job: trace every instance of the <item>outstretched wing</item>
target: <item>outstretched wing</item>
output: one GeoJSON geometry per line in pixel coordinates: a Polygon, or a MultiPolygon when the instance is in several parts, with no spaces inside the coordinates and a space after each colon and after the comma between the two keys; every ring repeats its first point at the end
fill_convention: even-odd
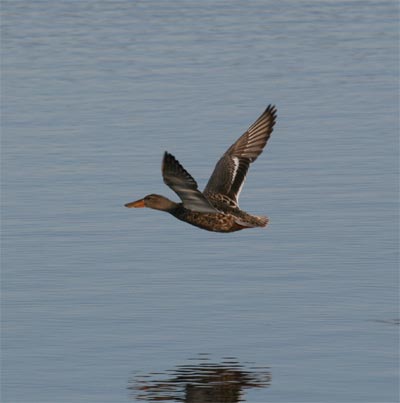
{"type": "Polygon", "coordinates": [[[263,113],[249,128],[225,153],[218,162],[212,174],[204,191],[204,195],[220,194],[226,196],[238,205],[238,199],[248,171],[250,163],[255,161],[262,152],[272,132],[276,119],[276,107],[270,104],[263,113]]]}
{"type": "Polygon", "coordinates": [[[195,180],[183,167],[175,158],[175,157],[167,152],[165,152],[162,165],[162,173],[164,182],[179,196],[183,203],[184,207],[190,210],[207,213],[217,213],[217,212],[204,195],[198,190],[198,186],[195,180]]]}

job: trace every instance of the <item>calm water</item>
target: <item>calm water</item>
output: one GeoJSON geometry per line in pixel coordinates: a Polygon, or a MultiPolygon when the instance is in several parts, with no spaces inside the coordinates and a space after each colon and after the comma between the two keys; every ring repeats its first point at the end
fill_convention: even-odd
{"type": "Polygon", "coordinates": [[[201,1],[12,1],[2,0],[2,72],[2,133],[3,189],[2,236],[2,403],[183,401],[192,403],[219,402],[396,402],[398,398],[398,162],[398,6],[396,1],[201,1]],[[203,187],[221,153],[252,123],[270,102],[278,106],[278,122],[265,152],[253,166],[241,196],[242,209],[271,217],[269,227],[230,234],[204,232],[156,211],[124,209],[124,203],[154,192],[178,199],[161,181],[160,164],[164,149],[174,154],[203,187]]]}

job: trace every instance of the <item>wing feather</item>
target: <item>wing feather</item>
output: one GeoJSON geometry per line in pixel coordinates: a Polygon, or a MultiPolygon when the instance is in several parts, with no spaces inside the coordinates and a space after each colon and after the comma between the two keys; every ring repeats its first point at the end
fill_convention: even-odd
{"type": "Polygon", "coordinates": [[[254,162],[262,152],[273,130],[276,120],[276,107],[270,104],[261,115],[249,128],[225,153],[217,163],[213,172],[204,191],[204,195],[221,194],[228,197],[238,205],[239,196],[249,168],[250,163],[254,162]]]}
{"type": "Polygon", "coordinates": [[[191,210],[200,212],[213,213],[217,212],[204,195],[198,190],[198,186],[195,180],[183,167],[172,154],[165,152],[162,165],[162,172],[164,183],[170,187],[181,199],[185,208],[191,210]]]}

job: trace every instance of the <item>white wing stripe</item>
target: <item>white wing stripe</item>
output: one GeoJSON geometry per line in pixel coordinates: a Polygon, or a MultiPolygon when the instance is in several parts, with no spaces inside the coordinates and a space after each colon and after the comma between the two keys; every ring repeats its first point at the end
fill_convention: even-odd
{"type": "Polygon", "coordinates": [[[231,176],[231,186],[234,183],[239,166],[239,158],[237,157],[232,157],[232,160],[234,164],[234,169],[231,176]]]}

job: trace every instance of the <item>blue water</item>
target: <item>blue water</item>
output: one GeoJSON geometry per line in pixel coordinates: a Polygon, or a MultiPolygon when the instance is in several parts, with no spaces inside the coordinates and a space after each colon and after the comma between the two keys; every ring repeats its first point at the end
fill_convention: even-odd
{"type": "Polygon", "coordinates": [[[394,1],[210,1],[54,1],[2,0],[2,403],[172,401],[217,402],[398,402],[399,309],[398,304],[398,168],[399,98],[398,3],[394,1]],[[126,210],[122,204],[158,192],[177,201],[177,196],[163,184],[159,167],[165,149],[175,155],[203,188],[219,156],[252,123],[270,102],[277,105],[279,121],[264,153],[251,168],[241,196],[241,207],[251,213],[270,216],[269,227],[226,234],[205,232],[155,210],[126,210]]]}

